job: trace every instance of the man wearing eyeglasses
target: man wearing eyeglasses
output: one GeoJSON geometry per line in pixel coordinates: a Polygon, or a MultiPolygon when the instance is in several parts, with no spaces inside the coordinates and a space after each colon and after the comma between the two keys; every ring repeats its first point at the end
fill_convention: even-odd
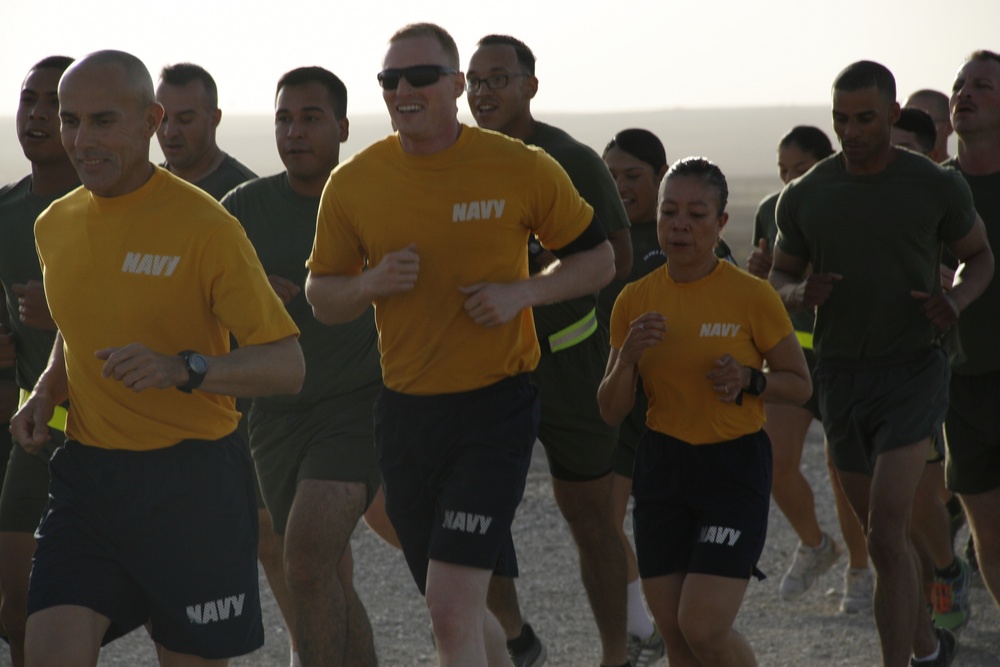
{"type": "Polygon", "coordinates": [[[936,142],[933,150],[926,153],[927,157],[938,163],[942,163],[949,159],[948,150],[948,138],[954,132],[949,115],[949,97],[941,92],[929,89],[922,89],[911,94],[904,103],[904,108],[913,108],[921,110],[929,114],[934,122],[936,131],[936,142]]]}
{"type": "MultiPolygon", "coordinates": [[[[596,292],[557,303],[546,303],[533,309],[537,335],[543,352],[533,377],[540,390],[542,410],[539,438],[546,450],[555,498],[577,544],[581,575],[601,638],[603,665],[620,665],[626,660],[626,622],[627,580],[625,552],[616,529],[611,497],[617,431],[601,419],[596,397],[609,353],[607,336],[600,333],[596,317],[596,292]]],[[[562,130],[534,120],[529,106],[538,89],[534,53],[521,41],[506,35],[489,35],[480,40],[470,61],[467,76],[467,102],[478,125],[544,149],[562,165],[583,197],[593,206],[615,251],[616,277],[626,276],[632,264],[628,219],[618,190],[602,158],[562,130]]],[[[518,667],[541,665],[546,651],[529,624],[523,622],[513,579],[497,576],[490,583],[489,605],[504,627],[509,649],[518,667]]],[[[553,257],[532,242],[530,272],[539,273],[553,257]]],[[[641,637],[654,635],[651,624],[641,637]]]]}
{"type": "Polygon", "coordinates": [[[542,152],[459,123],[456,104],[466,85],[455,43],[447,32],[433,24],[412,24],[398,31],[390,40],[378,79],[396,133],[357,154],[333,171],[322,197],[306,292],[318,319],[329,324],[353,320],[374,301],[385,386],[375,406],[375,435],[388,512],[411,571],[430,611],[440,664],[475,667],[510,665],[502,628],[485,607],[490,573],[517,574],[510,525],[523,492],[538,424],[538,395],[528,376],[540,357],[530,307],[598,290],[613,277],[613,252],[597,219],[558,164],[542,152]],[[560,258],[546,273],[528,277],[527,242],[532,232],[560,258]]]}

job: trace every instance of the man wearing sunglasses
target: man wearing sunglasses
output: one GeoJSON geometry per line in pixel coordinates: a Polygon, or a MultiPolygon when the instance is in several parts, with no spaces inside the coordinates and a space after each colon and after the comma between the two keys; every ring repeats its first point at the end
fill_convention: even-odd
{"type": "MultiPolygon", "coordinates": [[[[618,665],[626,660],[626,616],[627,582],[625,552],[616,527],[611,497],[617,430],[602,420],[596,398],[609,353],[607,334],[602,334],[596,318],[597,293],[592,293],[561,302],[539,305],[533,309],[536,331],[543,354],[532,377],[539,387],[542,407],[539,439],[546,449],[555,500],[568,524],[578,549],[581,575],[601,639],[603,664],[618,665]]],[[[601,157],[560,129],[534,120],[530,106],[538,88],[534,54],[522,41],[506,35],[489,35],[479,40],[467,73],[467,102],[478,125],[544,149],[564,168],[580,193],[595,210],[615,251],[616,278],[627,276],[632,262],[628,218],[616,185],[601,157]]],[[[513,579],[497,576],[490,583],[489,607],[503,624],[516,667],[541,665],[546,651],[529,624],[523,623],[513,579]]],[[[554,257],[533,242],[530,272],[540,273],[554,257]]],[[[642,635],[661,646],[662,641],[649,622],[637,635],[637,657],[642,635]]]]}
{"type": "Polygon", "coordinates": [[[379,79],[395,133],[358,154],[335,169],[323,193],[306,291],[318,319],[329,324],[353,320],[374,301],[385,385],[375,407],[375,434],[388,511],[413,576],[429,607],[440,664],[475,667],[510,665],[502,628],[485,607],[490,573],[517,574],[510,525],[523,492],[538,424],[538,395],[527,376],[540,357],[530,307],[596,291],[613,276],[613,252],[591,207],[579,196],[565,172],[547,155],[501,136],[458,123],[456,102],[465,88],[456,45],[446,31],[432,24],[413,24],[391,37],[379,79]],[[546,273],[528,277],[527,242],[532,232],[560,258],[546,273]]]}

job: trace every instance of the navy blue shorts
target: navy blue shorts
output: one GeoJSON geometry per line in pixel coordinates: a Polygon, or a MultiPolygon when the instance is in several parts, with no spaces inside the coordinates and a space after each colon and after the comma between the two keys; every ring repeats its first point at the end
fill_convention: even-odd
{"type": "Polygon", "coordinates": [[[107,450],[69,441],[51,457],[50,505],[36,533],[38,543],[29,585],[28,615],[53,606],[76,605],[87,607],[112,620],[104,644],[150,621],[152,639],[169,650],[214,660],[243,655],[264,645],[258,586],[257,553],[258,526],[252,464],[242,437],[234,434],[217,441],[187,440],[167,448],[150,451],[107,450]]]}
{"type": "Polygon", "coordinates": [[[634,535],[640,576],[645,579],[681,572],[706,574],[745,579],[753,575],[764,578],[756,566],[764,547],[767,528],[772,476],[771,444],[765,432],[761,431],[730,441],[696,446],[649,429],[643,436],[637,450],[633,481],[634,511],[634,535]]]}
{"type": "Polygon", "coordinates": [[[517,576],[517,564],[510,528],[522,495],[541,416],[537,389],[525,375],[518,375],[480,389],[458,393],[423,396],[406,395],[385,388],[375,403],[375,442],[384,485],[386,513],[393,524],[412,575],[421,593],[425,593],[428,562],[432,560],[490,570],[503,576],[517,576]]]}

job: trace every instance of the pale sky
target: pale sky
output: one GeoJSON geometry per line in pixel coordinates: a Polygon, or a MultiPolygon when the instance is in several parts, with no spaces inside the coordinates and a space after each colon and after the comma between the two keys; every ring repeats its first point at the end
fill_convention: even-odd
{"type": "Polygon", "coordinates": [[[681,108],[828,104],[831,81],[845,65],[864,58],[879,61],[894,71],[901,97],[918,88],[948,89],[965,55],[976,48],[1000,49],[1000,0],[612,0],[598,1],[508,0],[497,4],[450,0],[371,1],[191,0],[183,2],[142,2],[135,0],[92,2],[4,0],[0,13],[0,99],[9,100],[0,114],[14,113],[20,84],[30,65],[56,53],[78,57],[94,50],[112,48],[132,52],[146,63],[154,77],[163,65],[187,60],[205,66],[218,82],[223,113],[272,113],[273,88],[282,72],[304,65],[322,65],[342,77],[349,89],[349,115],[385,111],[376,79],[389,35],[407,22],[432,21],[446,28],[458,42],[464,68],[477,40],[487,33],[508,33],[526,42],[536,52],[540,89],[532,107],[537,110],[587,112],[681,108]]]}

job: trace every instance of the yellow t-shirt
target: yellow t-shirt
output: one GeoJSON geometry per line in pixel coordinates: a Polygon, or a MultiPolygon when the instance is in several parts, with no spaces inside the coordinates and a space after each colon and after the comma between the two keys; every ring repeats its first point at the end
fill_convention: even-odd
{"type": "Polygon", "coordinates": [[[764,402],[758,397],[744,395],[742,406],[721,402],[706,375],[715,368],[715,361],[728,353],[742,365],[761,369],[764,354],[793,331],[787,312],[773,288],[767,283],[726,262],[720,261],[711,274],[692,283],[676,283],[670,277],[666,265],[625,287],[615,303],[611,320],[611,346],[620,350],[632,321],[644,313],[655,311],[665,315],[666,334],[659,344],[646,350],[639,362],[639,371],[649,402],[646,421],[649,428],[692,444],[707,444],[730,440],[758,431],[765,422],[764,402]]]}
{"type": "Polygon", "coordinates": [[[169,446],[185,439],[219,439],[235,430],[239,417],[232,397],[196,391],[188,395],[173,388],[132,392],[122,382],[101,377],[103,361],[94,356],[97,350],[140,343],[159,353],[175,354],[188,348],[209,356],[226,354],[231,330],[241,346],[271,342],[299,333],[270,286],[254,251],[239,223],[206,193],[157,167],[150,180],[137,190],[119,197],[101,198],[81,187],[53,204],[36,220],[35,235],[50,310],[63,338],[70,397],[67,437],[89,445],[112,449],[149,450],[169,446]]]}
{"type": "Polygon", "coordinates": [[[396,136],[387,137],[338,166],[331,175],[322,196],[315,243],[307,265],[314,274],[357,275],[367,265],[377,265],[385,255],[415,243],[421,266],[414,290],[374,301],[384,379],[388,388],[417,396],[473,390],[534,368],[540,355],[529,307],[507,324],[493,328],[478,327],[462,308],[466,298],[458,287],[486,281],[508,283],[527,278],[527,238],[533,231],[547,248],[559,249],[572,241],[589,225],[594,211],[579,195],[564,171],[549,155],[497,133],[464,126],[456,143],[446,150],[422,157],[404,153],[396,136]]]}

